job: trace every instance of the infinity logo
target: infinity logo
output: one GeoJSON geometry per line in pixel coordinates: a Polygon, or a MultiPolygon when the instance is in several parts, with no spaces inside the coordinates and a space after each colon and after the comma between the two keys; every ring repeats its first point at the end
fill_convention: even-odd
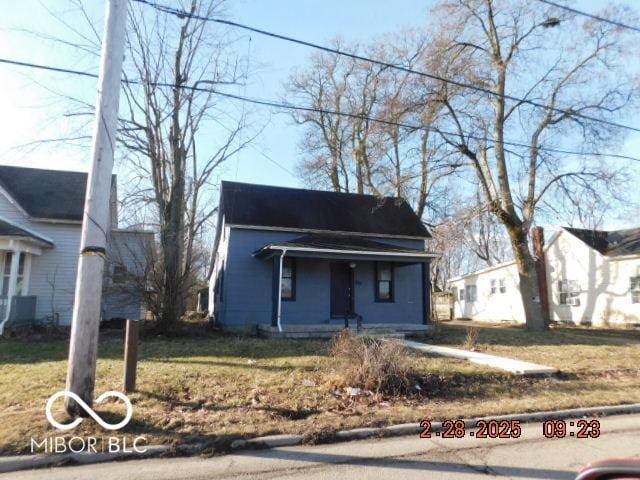
{"type": "Polygon", "coordinates": [[[93,409],[86,404],[76,393],[64,390],[56,393],[48,399],[45,410],[46,416],[51,425],[61,430],[69,430],[78,426],[85,419],[80,417],[67,424],[61,424],[54,419],[51,410],[53,404],[58,398],[65,397],[70,397],[76,402],[102,427],[109,430],[117,430],[123,427],[129,422],[132,417],[133,412],[133,408],[131,403],[127,396],[120,392],[116,391],[108,391],[99,396],[95,401],[99,403],[110,397],[116,397],[124,401],[127,408],[127,413],[124,419],[120,422],[116,424],[111,424],[102,420],[93,409]]]}

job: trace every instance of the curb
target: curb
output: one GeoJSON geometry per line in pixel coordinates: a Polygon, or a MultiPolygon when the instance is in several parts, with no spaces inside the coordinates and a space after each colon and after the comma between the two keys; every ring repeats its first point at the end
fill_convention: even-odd
{"type": "MultiPolygon", "coordinates": [[[[157,457],[176,449],[170,445],[149,445],[145,453],[131,452],[114,454],[106,453],[72,453],[56,455],[37,454],[0,458],[0,474],[22,470],[60,466],[72,464],[77,465],[85,465],[120,460],[139,459],[157,457]]],[[[530,423],[538,421],[577,418],[588,416],[601,416],[640,413],[640,403],[613,406],[605,406],[516,414],[496,415],[462,419],[466,423],[473,423],[479,420],[517,420],[523,423],[530,423]]],[[[327,443],[375,438],[412,435],[418,434],[422,429],[417,422],[400,424],[385,427],[361,428],[339,431],[322,442],[327,443]]],[[[231,443],[231,451],[247,449],[263,449],[302,445],[306,436],[297,434],[281,434],[245,439],[238,439],[231,443]]],[[[196,454],[204,447],[203,443],[176,448],[177,450],[196,454]]],[[[431,431],[443,431],[442,422],[432,422],[431,431]]]]}

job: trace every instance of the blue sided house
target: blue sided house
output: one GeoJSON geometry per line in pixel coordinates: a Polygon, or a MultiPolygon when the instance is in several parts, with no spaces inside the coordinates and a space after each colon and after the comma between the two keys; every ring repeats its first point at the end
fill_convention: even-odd
{"type": "Polygon", "coordinates": [[[324,336],[346,326],[371,331],[418,332],[428,330],[430,319],[430,262],[435,255],[426,251],[426,240],[432,236],[405,200],[388,197],[278,187],[222,181],[217,230],[209,279],[209,315],[211,320],[223,328],[286,334],[291,337],[324,336]]]}

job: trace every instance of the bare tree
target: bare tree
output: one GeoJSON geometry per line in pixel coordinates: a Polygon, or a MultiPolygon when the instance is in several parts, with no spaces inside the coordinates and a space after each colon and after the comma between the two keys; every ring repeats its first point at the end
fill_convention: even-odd
{"type": "Polygon", "coordinates": [[[211,90],[223,86],[235,85],[246,79],[246,69],[232,47],[236,41],[227,31],[211,29],[210,24],[197,18],[224,15],[224,0],[191,0],[188,10],[191,15],[179,19],[165,15],[150,14],[144,7],[132,10],[129,17],[127,78],[140,81],[125,83],[125,110],[121,116],[121,140],[129,152],[128,161],[134,172],[135,188],[130,190],[127,201],[130,207],[150,206],[151,223],[156,223],[159,234],[159,247],[154,268],[154,294],[159,298],[152,303],[160,305],[156,312],[160,328],[166,330],[184,314],[185,298],[194,284],[195,244],[199,234],[216,213],[216,204],[211,195],[216,173],[221,165],[251,141],[241,135],[247,124],[243,113],[235,116],[211,90]],[[204,126],[216,134],[217,144],[208,151],[201,146],[204,126]]]}
{"type": "Polygon", "coordinates": [[[520,278],[520,288],[528,328],[539,330],[547,327],[541,308],[537,276],[529,243],[530,230],[544,201],[551,201],[579,191],[608,191],[619,179],[619,172],[601,160],[589,161],[587,156],[570,159],[549,152],[543,147],[575,145],[589,149],[598,149],[620,139],[622,131],[598,120],[610,121],[619,118],[630,106],[634,87],[623,56],[634,50],[622,29],[598,22],[586,21],[545,8],[541,4],[515,0],[450,0],[440,5],[437,23],[442,75],[459,82],[478,86],[478,91],[449,85],[443,90],[442,101],[449,115],[448,125],[455,135],[443,135],[444,139],[470,161],[490,211],[506,229],[520,278]],[[510,148],[506,142],[516,139],[529,146],[525,149],[510,148]]]}

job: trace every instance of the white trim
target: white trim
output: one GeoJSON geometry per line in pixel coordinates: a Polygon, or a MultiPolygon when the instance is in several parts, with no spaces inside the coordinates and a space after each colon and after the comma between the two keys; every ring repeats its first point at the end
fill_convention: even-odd
{"type": "Polygon", "coordinates": [[[334,234],[341,235],[352,235],[364,237],[391,238],[419,241],[430,240],[433,237],[425,236],[410,236],[400,235],[382,234],[359,232],[342,231],[332,230],[309,229],[282,227],[264,226],[250,225],[228,224],[226,225],[230,228],[256,230],[279,231],[291,232],[312,233],[334,234]]]}
{"type": "Polygon", "coordinates": [[[414,257],[417,258],[438,258],[438,254],[430,253],[410,253],[374,251],[352,250],[329,249],[325,248],[299,247],[288,245],[283,245],[271,244],[259,249],[261,251],[267,248],[281,250],[324,253],[349,254],[380,256],[414,257]]]}
{"type": "Polygon", "coordinates": [[[31,254],[40,256],[43,252],[41,246],[37,245],[34,245],[35,241],[30,237],[4,237],[10,239],[8,240],[0,237],[0,251],[11,251],[18,246],[23,252],[31,254]]]}
{"type": "Polygon", "coordinates": [[[67,224],[82,225],[82,220],[76,220],[56,219],[50,218],[34,217],[30,217],[31,220],[44,223],[63,224],[67,224]]]}
{"type": "Polygon", "coordinates": [[[610,261],[618,261],[635,260],[640,259],[640,254],[628,254],[630,255],[616,256],[604,256],[610,261]]]}
{"type": "Polygon", "coordinates": [[[279,261],[279,271],[278,292],[277,315],[277,322],[278,332],[282,332],[281,320],[281,316],[282,298],[281,299],[282,291],[282,284],[283,264],[283,260],[287,250],[285,247],[282,251],[279,261]]]}

